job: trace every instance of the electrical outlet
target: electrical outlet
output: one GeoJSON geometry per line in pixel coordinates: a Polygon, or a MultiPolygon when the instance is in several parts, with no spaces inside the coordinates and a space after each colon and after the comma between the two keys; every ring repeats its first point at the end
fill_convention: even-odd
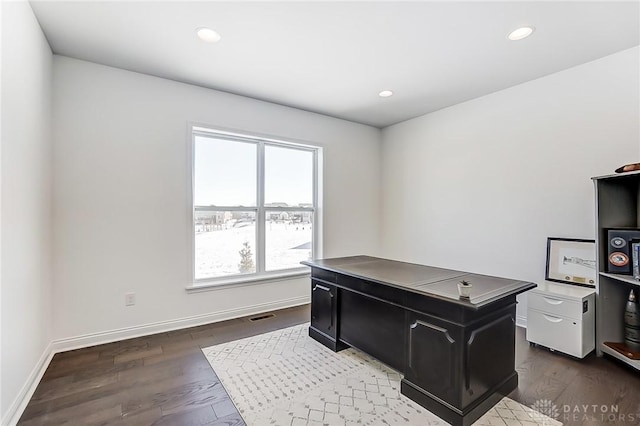
{"type": "Polygon", "coordinates": [[[136,304],[136,297],[135,293],[126,293],[125,296],[125,306],[132,306],[136,304]]]}

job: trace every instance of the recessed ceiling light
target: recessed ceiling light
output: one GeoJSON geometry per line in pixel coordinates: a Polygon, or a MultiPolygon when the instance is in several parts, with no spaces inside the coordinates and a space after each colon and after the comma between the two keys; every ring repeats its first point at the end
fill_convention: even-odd
{"type": "Polygon", "coordinates": [[[384,90],[379,93],[380,98],[381,97],[389,97],[393,95],[393,92],[389,90],[384,90]]]}
{"type": "Polygon", "coordinates": [[[221,38],[220,34],[219,34],[215,31],[209,28],[202,27],[197,29],[196,32],[199,38],[205,42],[214,43],[218,42],[221,38]]]}
{"type": "Polygon", "coordinates": [[[522,27],[517,29],[513,31],[508,35],[508,39],[512,40],[513,41],[521,40],[529,36],[534,32],[535,28],[533,27],[525,26],[527,27],[522,27]]]}

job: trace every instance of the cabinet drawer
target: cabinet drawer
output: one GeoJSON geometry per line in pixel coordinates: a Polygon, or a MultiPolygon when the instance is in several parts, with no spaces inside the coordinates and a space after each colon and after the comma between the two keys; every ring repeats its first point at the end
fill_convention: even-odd
{"type": "MultiPolygon", "coordinates": [[[[547,313],[551,315],[557,315],[570,318],[581,321],[583,312],[583,305],[582,301],[576,300],[569,300],[564,298],[558,297],[551,293],[544,294],[532,292],[528,294],[528,307],[532,309],[547,313]]],[[[588,309],[593,309],[593,306],[588,306],[588,309]]]]}
{"type": "Polygon", "coordinates": [[[582,321],[554,315],[535,310],[530,307],[527,313],[527,340],[562,352],[571,355],[578,357],[582,357],[582,321]]]}

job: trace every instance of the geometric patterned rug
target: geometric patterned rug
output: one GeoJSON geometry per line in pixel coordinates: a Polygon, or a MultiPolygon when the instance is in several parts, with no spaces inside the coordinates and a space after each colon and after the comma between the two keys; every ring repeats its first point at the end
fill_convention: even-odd
{"type": "MultiPolygon", "coordinates": [[[[352,348],[335,353],[309,337],[308,323],[252,337],[208,347],[202,350],[248,426],[290,426],[306,425],[313,426],[444,425],[448,424],[416,403],[400,394],[400,374],[362,352],[352,348]]],[[[473,425],[481,426],[562,425],[559,422],[505,397],[473,425]]]]}

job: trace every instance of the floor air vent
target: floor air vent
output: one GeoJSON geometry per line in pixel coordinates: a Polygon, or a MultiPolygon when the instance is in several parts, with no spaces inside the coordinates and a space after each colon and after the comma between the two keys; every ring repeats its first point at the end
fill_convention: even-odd
{"type": "Polygon", "coordinates": [[[265,314],[267,315],[262,315],[254,317],[249,318],[250,321],[257,321],[266,319],[275,317],[275,315],[273,314],[265,314]]]}

